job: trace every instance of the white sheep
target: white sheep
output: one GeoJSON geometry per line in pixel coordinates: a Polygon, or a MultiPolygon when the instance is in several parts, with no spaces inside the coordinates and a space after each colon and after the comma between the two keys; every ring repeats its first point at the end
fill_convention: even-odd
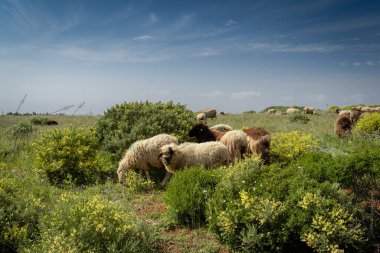
{"type": "Polygon", "coordinates": [[[300,113],[300,110],[295,108],[288,108],[286,112],[288,115],[295,114],[296,113],[300,113]]]}
{"type": "Polygon", "coordinates": [[[351,110],[341,110],[338,115],[340,116],[345,115],[349,117],[350,117],[351,113],[351,110]]]}
{"type": "Polygon", "coordinates": [[[240,130],[233,130],[227,132],[221,137],[220,142],[224,144],[227,148],[229,153],[229,160],[232,164],[233,163],[242,159],[245,152],[246,152],[247,146],[247,134],[244,132],[240,130]]]}
{"type": "Polygon", "coordinates": [[[208,109],[206,109],[202,110],[202,113],[205,113],[207,118],[216,118],[217,114],[217,113],[216,109],[212,108],[208,109]]]}
{"type": "Polygon", "coordinates": [[[304,110],[304,114],[314,114],[315,113],[315,109],[311,107],[304,107],[303,112],[304,110]]]}
{"type": "Polygon", "coordinates": [[[229,155],[227,148],[224,144],[218,142],[212,141],[214,142],[196,143],[184,143],[180,145],[174,144],[174,143],[163,146],[160,150],[159,158],[164,165],[166,170],[171,173],[174,173],[179,170],[189,166],[202,166],[206,168],[214,168],[225,165],[228,165],[229,161],[228,159],[229,155]]]}
{"type": "MultiPolygon", "coordinates": [[[[148,139],[136,141],[131,146],[126,152],[124,156],[120,162],[117,171],[119,181],[121,184],[124,180],[124,176],[127,170],[131,169],[140,170],[140,175],[144,169],[146,175],[148,179],[150,179],[148,171],[152,168],[164,168],[163,164],[162,164],[158,158],[160,152],[160,148],[165,145],[173,143],[178,144],[178,141],[176,137],[166,134],[160,134],[155,136],[148,139]]],[[[167,171],[162,184],[165,185],[170,177],[170,175],[167,171]]]]}
{"type": "Polygon", "coordinates": [[[267,114],[274,114],[278,111],[275,109],[269,109],[267,112],[267,114]]]}
{"type": "Polygon", "coordinates": [[[205,113],[198,113],[196,117],[197,121],[202,122],[206,122],[207,121],[207,117],[205,113]]]}
{"type": "Polygon", "coordinates": [[[214,129],[218,131],[225,132],[233,130],[234,129],[230,126],[226,124],[219,124],[215,125],[211,127],[209,127],[210,130],[214,129]]]}

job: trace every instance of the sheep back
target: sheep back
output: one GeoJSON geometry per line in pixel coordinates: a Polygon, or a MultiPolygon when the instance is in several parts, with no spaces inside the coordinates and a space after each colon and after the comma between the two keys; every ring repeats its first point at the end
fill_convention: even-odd
{"type": "Polygon", "coordinates": [[[227,148],[229,153],[229,161],[233,163],[242,159],[245,152],[246,152],[247,146],[247,134],[240,130],[232,130],[234,131],[229,131],[225,133],[223,137],[219,141],[224,144],[227,148]]]}
{"type": "Polygon", "coordinates": [[[160,152],[161,147],[167,144],[174,143],[178,144],[178,141],[176,137],[166,134],[160,134],[150,138],[134,142],[126,152],[124,156],[119,163],[117,171],[119,182],[123,182],[125,172],[129,169],[149,170],[151,168],[164,168],[163,164],[159,161],[158,156],[160,152]]]}

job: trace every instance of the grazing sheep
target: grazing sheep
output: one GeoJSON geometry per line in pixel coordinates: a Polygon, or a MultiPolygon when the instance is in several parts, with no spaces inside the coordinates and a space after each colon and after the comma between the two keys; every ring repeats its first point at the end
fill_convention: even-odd
{"type": "Polygon", "coordinates": [[[209,118],[216,118],[217,114],[217,113],[216,109],[210,108],[212,109],[206,109],[200,112],[207,114],[206,115],[206,117],[209,118]]]}
{"type": "Polygon", "coordinates": [[[334,127],[334,132],[341,138],[348,136],[351,132],[353,127],[359,118],[360,118],[361,112],[353,109],[349,114],[343,114],[338,116],[335,122],[334,127]]]}
{"type": "Polygon", "coordinates": [[[210,130],[207,125],[202,123],[197,123],[189,132],[189,137],[196,137],[198,143],[200,143],[212,141],[216,141],[220,139],[224,134],[226,132],[219,131],[215,129],[210,130]]]}
{"type": "Polygon", "coordinates": [[[315,113],[315,109],[311,107],[304,107],[303,112],[304,110],[304,114],[314,114],[315,113]]]}
{"type": "Polygon", "coordinates": [[[224,144],[228,148],[229,156],[229,160],[232,164],[233,163],[242,159],[247,149],[247,134],[240,130],[233,130],[225,133],[220,140],[220,142],[224,144]]]}
{"type": "Polygon", "coordinates": [[[207,117],[205,113],[200,113],[198,114],[197,114],[196,118],[198,122],[205,122],[206,124],[207,120],[207,117]]]}
{"type": "Polygon", "coordinates": [[[344,115],[345,115],[349,117],[350,117],[351,111],[352,110],[341,110],[338,114],[339,116],[344,115]]]}
{"type": "Polygon", "coordinates": [[[247,143],[248,141],[247,150],[246,154],[251,154],[255,153],[259,155],[265,164],[269,164],[270,152],[270,139],[269,134],[264,128],[258,127],[250,127],[252,128],[242,130],[247,134],[247,143]]]}
{"type": "Polygon", "coordinates": [[[374,108],[367,106],[361,108],[361,112],[374,112],[375,111],[374,108]]]}
{"type": "Polygon", "coordinates": [[[295,114],[296,113],[300,113],[300,110],[295,108],[288,108],[286,112],[288,115],[295,114]]]}
{"type": "MultiPolygon", "coordinates": [[[[140,170],[140,175],[143,169],[144,170],[148,179],[150,178],[148,171],[152,168],[163,168],[163,165],[157,158],[160,152],[160,148],[165,145],[173,143],[178,144],[177,138],[173,136],[165,134],[160,134],[150,138],[134,142],[131,146],[126,152],[124,156],[120,162],[117,170],[118,178],[120,183],[124,182],[124,175],[128,169],[133,169],[140,170]]],[[[170,177],[170,175],[167,171],[162,185],[166,184],[170,177]]]]}
{"type": "Polygon", "coordinates": [[[276,109],[269,109],[267,112],[267,114],[275,114],[277,112],[276,109]]]}
{"type": "Polygon", "coordinates": [[[234,129],[230,126],[225,124],[218,124],[216,125],[215,125],[209,128],[210,130],[214,129],[218,131],[225,132],[233,130],[234,129]]]}
{"type": "Polygon", "coordinates": [[[270,137],[269,135],[265,135],[258,138],[259,139],[254,139],[249,136],[247,138],[248,143],[247,147],[247,151],[246,154],[255,154],[253,153],[260,155],[261,158],[264,164],[267,165],[270,163],[270,137]]]}
{"type": "Polygon", "coordinates": [[[171,173],[175,173],[175,172],[188,166],[202,166],[206,168],[215,168],[224,165],[228,165],[229,161],[228,159],[229,155],[227,148],[225,145],[219,142],[208,142],[204,143],[184,143],[178,146],[178,145],[173,143],[171,144],[165,145],[160,149],[159,158],[164,165],[166,170],[171,173]]]}

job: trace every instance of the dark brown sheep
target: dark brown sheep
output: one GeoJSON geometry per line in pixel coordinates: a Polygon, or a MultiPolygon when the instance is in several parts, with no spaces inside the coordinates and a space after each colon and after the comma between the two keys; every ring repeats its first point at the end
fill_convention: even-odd
{"type": "Polygon", "coordinates": [[[334,132],[341,138],[348,136],[351,132],[355,124],[360,117],[361,113],[359,110],[354,109],[348,114],[343,114],[338,116],[335,122],[334,127],[334,132]]]}
{"type": "Polygon", "coordinates": [[[270,137],[268,131],[267,132],[264,128],[258,127],[251,127],[251,128],[243,130],[247,135],[248,144],[247,149],[247,154],[252,154],[254,153],[260,155],[261,159],[263,160],[264,164],[269,164],[270,160],[270,137]]]}
{"type": "Polygon", "coordinates": [[[198,143],[200,143],[212,141],[217,141],[221,139],[221,138],[225,133],[226,132],[221,132],[215,129],[210,130],[208,126],[207,125],[202,123],[197,123],[189,132],[189,137],[194,137],[196,138],[198,143]]]}

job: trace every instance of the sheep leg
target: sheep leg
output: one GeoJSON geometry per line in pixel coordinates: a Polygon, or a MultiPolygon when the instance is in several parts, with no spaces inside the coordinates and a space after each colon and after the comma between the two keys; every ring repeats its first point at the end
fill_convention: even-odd
{"type": "Polygon", "coordinates": [[[145,172],[145,173],[147,180],[151,180],[150,179],[149,171],[148,170],[144,170],[145,172]]]}
{"type": "Polygon", "coordinates": [[[166,185],[171,176],[171,175],[167,170],[164,178],[161,184],[162,186],[166,185]]]}

